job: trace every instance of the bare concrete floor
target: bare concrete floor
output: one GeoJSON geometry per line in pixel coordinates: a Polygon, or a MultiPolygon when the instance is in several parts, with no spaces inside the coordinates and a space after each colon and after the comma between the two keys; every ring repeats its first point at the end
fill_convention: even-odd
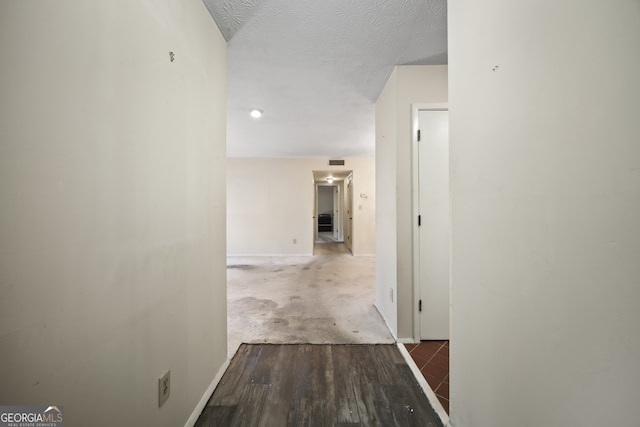
{"type": "Polygon", "coordinates": [[[331,242],[316,245],[315,254],[324,254],[310,257],[229,257],[227,263],[228,295],[228,354],[233,355],[241,343],[316,343],[320,344],[369,343],[394,343],[393,338],[375,306],[375,256],[352,256],[344,253],[344,245],[331,242]],[[333,249],[325,245],[337,245],[333,249]]]}

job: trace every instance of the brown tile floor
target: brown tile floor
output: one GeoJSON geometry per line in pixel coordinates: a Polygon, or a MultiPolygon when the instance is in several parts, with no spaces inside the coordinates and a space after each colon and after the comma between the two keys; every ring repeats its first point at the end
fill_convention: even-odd
{"type": "Polygon", "coordinates": [[[449,341],[423,341],[418,344],[404,344],[407,349],[431,388],[435,393],[447,413],[449,413],[449,341]]]}

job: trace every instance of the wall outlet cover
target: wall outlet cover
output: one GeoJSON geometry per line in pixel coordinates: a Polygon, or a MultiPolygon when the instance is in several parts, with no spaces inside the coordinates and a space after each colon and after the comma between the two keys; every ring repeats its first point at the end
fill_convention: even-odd
{"type": "Polygon", "coordinates": [[[158,404],[161,408],[168,399],[170,395],[170,370],[169,370],[161,376],[158,381],[158,404]]]}

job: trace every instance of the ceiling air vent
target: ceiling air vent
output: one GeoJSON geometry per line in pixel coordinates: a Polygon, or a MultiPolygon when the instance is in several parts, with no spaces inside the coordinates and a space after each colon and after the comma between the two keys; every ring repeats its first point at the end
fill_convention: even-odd
{"type": "Polygon", "coordinates": [[[332,166],[344,166],[345,164],[345,160],[329,160],[329,165],[332,166]]]}

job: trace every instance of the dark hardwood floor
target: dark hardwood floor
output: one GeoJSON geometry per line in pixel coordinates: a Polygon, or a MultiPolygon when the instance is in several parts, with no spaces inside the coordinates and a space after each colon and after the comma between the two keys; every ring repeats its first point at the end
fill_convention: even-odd
{"type": "Polygon", "coordinates": [[[195,426],[337,426],[443,426],[433,409],[395,345],[322,345],[304,344],[300,345],[242,344],[198,420],[195,426]]]}

